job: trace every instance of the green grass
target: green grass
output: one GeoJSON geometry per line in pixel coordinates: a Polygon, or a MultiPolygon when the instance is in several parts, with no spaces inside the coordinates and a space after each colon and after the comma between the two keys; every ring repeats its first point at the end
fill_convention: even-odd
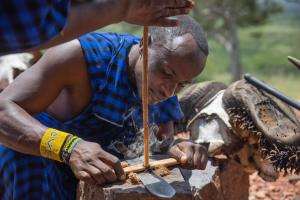
{"type": "MultiPolygon", "coordinates": [[[[250,73],[270,84],[292,97],[300,100],[300,71],[287,61],[287,56],[290,55],[300,58],[300,26],[298,21],[294,22],[288,21],[288,23],[281,21],[280,23],[272,22],[263,25],[244,28],[239,30],[239,34],[241,49],[241,60],[244,73],[250,73]]],[[[210,49],[210,54],[206,68],[202,74],[197,79],[197,81],[214,80],[229,83],[231,79],[231,77],[228,71],[228,57],[223,46],[210,39],[209,43],[210,49]]]]}
{"type": "Polygon", "coordinates": [[[300,100],[300,70],[298,74],[299,75],[288,74],[290,75],[275,75],[271,76],[263,75],[259,75],[256,77],[258,77],[274,87],[281,91],[285,94],[295,99],[300,100]]]}
{"type": "Polygon", "coordinates": [[[242,55],[242,61],[243,65],[246,70],[253,70],[257,71],[261,73],[269,73],[271,72],[276,73],[281,72],[290,73],[294,73],[289,63],[286,58],[288,55],[292,55],[297,56],[300,49],[300,26],[293,26],[282,24],[272,24],[259,27],[251,27],[246,29],[242,29],[240,32],[242,55]]]}

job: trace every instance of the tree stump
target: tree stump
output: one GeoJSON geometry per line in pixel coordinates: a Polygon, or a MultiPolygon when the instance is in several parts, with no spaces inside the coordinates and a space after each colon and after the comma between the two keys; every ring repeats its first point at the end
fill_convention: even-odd
{"type": "MultiPolygon", "coordinates": [[[[205,170],[184,170],[177,167],[170,170],[170,175],[162,177],[173,186],[176,191],[176,195],[170,199],[175,200],[183,199],[188,200],[196,199],[195,200],[240,200],[248,199],[249,177],[243,170],[242,166],[233,161],[228,161],[225,167],[220,165],[214,166],[211,161],[209,161],[205,170]]],[[[142,184],[136,185],[131,185],[125,182],[120,182],[108,185],[103,187],[88,185],[80,181],[78,187],[77,200],[115,200],[119,199],[126,200],[160,200],[161,198],[154,196],[148,192],[142,184]]]]}

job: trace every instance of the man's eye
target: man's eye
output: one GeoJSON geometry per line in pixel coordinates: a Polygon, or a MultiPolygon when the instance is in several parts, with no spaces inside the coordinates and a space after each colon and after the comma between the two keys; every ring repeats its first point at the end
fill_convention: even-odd
{"type": "Polygon", "coordinates": [[[192,83],[190,82],[180,82],[178,85],[178,87],[184,87],[192,83]]]}
{"type": "Polygon", "coordinates": [[[171,73],[167,71],[165,71],[164,74],[168,77],[172,77],[173,76],[172,73],[171,73]]]}
{"type": "Polygon", "coordinates": [[[178,86],[179,87],[181,88],[186,86],[187,85],[183,83],[179,83],[178,86]]]}

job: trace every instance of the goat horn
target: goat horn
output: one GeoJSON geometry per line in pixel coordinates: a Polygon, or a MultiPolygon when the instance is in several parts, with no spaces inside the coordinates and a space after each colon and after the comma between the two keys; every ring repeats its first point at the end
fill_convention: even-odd
{"type": "Polygon", "coordinates": [[[297,59],[291,56],[288,56],[288,60],[292,63],[299,69],[300,69],[300,60],[297,59]]]}

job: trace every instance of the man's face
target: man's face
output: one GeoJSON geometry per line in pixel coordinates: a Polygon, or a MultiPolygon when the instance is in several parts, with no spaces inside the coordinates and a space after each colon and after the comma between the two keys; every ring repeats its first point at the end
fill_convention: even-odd
{"type": "MultiPolygon", "coordinates": [[[[149,48],[149,66],[148,70],[149,78],[149,103],[152,104],[156,103],[169,97],[174,95],[175,91],[178,91],[178,88],[185,84],[190,82],[203,70],[206,61],[206,57],[200,50],[191,34],[186,34],[186,35],[175,38],[167,48],[162,46],[157,47],[149,48]]],[[[142,72],[143,62],[141,58],[136,64],[135,73],[139,95],[141,98],[142,90],[142,72]]]]}

